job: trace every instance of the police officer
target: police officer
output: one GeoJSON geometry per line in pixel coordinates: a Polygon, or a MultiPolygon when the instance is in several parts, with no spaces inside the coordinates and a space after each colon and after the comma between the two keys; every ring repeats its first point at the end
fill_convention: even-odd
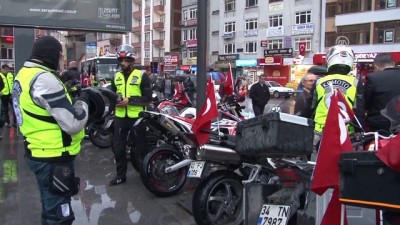
{"type": "MultiPolygon", "coordinates": [[[[353,109],[357,118],[358,118],[360,122],[364,121],[363,84],[354,76],[349,75],[354,62],[354,52],[350,47],[342,45],[338,45],[330,48],[328,51],[326,56],[327,60],[327,67],[328,75],[318,79],[312,88],[309,96],[307,99],[305,110],[302,112],[301,116],[310,118],[314,118],[315,126],[314,146],[318,146],[325,123],[329,107],[330,98],[333,93],[331,87],[331,83],[334,89],[339,89],[346,99],[349,104],[353,109]]],[[[361,128],[355,127],[356,131],[361,131],[361,128]]]]}
{"type": "MultiPolygon", "coordinates": [[[[1,92],[1,104],[2,102],[1,113],[3,120],[4,118],[5,126],[9,128],[11,127],[9,113],[10,106],[12,105],[11,95],[13,84],[14,79],[14,75],[9,71],[10,67],[6,64],[1,65],[1,70],[0,75],[3,81],[4,85],[4,87],[1,92]]],[[[14,117],[14,121],[12,125],[15,127],[16,126],[15,119],[15,115],[14,117]]],[[[12,108],[11,111],[13,111],[12,108]]]]}
{"type": "MultiPolygon", "coordinates": [[[[112,148],[114,153],[116,164],[116,174],[115,178],[109,181],[109,185],[117,185],[126,182],[127,164],[126,151],[127,137],[135,122],[139,116],[139,112],[146,110],[146,108],[151,102],[152,89],[151,88],[151,81],[148,75],[144,71],[134,68],[133,65],[136,57],[135,52],[133,47],[129,45],[121,45],[117,53],[117,56],[121,71],[117,72],[114,77],[111,84],[111,89],[118,94],[120,98],[117,103],[115,111],[115,117],[113,129],[112,148]]],[[[138,151],[145,138],[145,132],[134,132],[136,137],[135,150],[138,151]]]]}
{"type": "Polygon", "coordinates": [[[84,136],[84,128],[88,118],[88,98],[85,92],[73,103],[62,82],[56,75],[56,71],[62,58],[62,47],[59,41],[51,36],[45,36],[38,39],[34,44],[30,58],[24,64],[15,79],[12,93],[14,110],[20,130],[24,137],[25,157],[28,165],[36,177],[42,205],[42,224],[50,225],[61,224],[72,224],[75,218],[71,205],[71,196],[77,193],[79,181],[75,178],[74,167],[75,156],[80,152],[81,142],[84,136]]]}

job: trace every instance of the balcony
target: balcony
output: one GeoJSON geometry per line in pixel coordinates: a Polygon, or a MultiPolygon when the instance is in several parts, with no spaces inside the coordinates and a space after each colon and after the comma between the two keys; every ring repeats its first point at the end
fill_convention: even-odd
{"type": "Polygon", "coordinates": [[[131,44],[133,45],[132,46],[137,49],[140,48],[141,48],[141,42],[135,42],[131,44]]]}
{"type": "Polygon", "coordinates": [[[145,31],[150,31],[150,25],[145,25],[144,28],[145,31]]]}
{"type": "Polygon", "coordinates": [[[164,30],[164,23],[162,22],[154,22],[153,25],[153,29],[158,30],[164,30]]]}
{"type": "Polygon", "coordinates": [[[140,19],[142,14],[141,15],[141,11],[137,11],[133,12],[133,18],[138,19],[140,19]]]}
{"type": "Polygon", "coordinates": [[[160,39],[156,40],[153,40],[153,45],[156,47],[160,47],[164,46],[164,40],[160,39]]]}
{"type": "Polygon", "coordinates": [[[141,26],[134,26],[136,27],[132,27],[132,31],[133,33],[137,32],[141,32],[141,26]]]}
{"type": "Polygon", "coordinates": [[[158,14],[163,14],[164,12],[164,5],[156,5],[153,7],[153,11],[158,14]]]}

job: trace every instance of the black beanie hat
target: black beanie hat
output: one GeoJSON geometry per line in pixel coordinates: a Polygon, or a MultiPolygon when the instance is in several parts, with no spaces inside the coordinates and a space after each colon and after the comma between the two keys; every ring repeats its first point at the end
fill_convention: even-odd
{"type": "Polygon", "coordinates": [[[59,65],[60,53],[61,51],[62,53],[62,47],[59,41],[55,38],[51,36],[45,36],[38,39],[37,40],[34,44],[33,48],[32,49],[31,59],[36,59],[40,60],[48,67],[53,70],[57,70],[59,65]]]}

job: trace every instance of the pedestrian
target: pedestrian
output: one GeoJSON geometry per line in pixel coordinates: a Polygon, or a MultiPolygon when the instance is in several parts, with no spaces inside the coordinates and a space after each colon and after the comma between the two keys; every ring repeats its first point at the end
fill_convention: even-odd
{"type": "Polygon", "coordinates": [[[381,114],[380,111],[385,108],[386,104],[394,97],[400,94],[400,68],[395,67],[392,57],[390,53],[381,53],[376,55],[373,63],[375,68],[375,72],[366,76],[364,95],[366,116],[366,124],[370,131],[377,131],[390,132],[390,121],[381,114]]]}
{"type": "Polygon", "coordinates": [[[302,92],[298,94],[295,98],[294,113],[294,115],[300,115],[302,112],[306,104],[306,101],[309,95],[310,91],[318,78],[323,76],[327,74],[327,72],[326,67],[320,66],[312,66],[302,78],[300,84],[302,87],[302,92]]]}
{"type": "Polygon", "coordinates": [[[69,63],[68,70],[63,73],[62,79],[64,83],[64,84],[69,81],[77,80],[77,81],[81,82],[81,74],[79,70],[78,71],[78,66],[76,61],[72,61],[69,63]]]}
{"type": "Polygon", "coordinates": [[[246,76],[245,74],[241,74],[236,80],[235,83],[234,88],[236,95],[239,95],[240,91],[242,87],[243,86],[244,86],[246,80],[246,76]]]}
{"type": "MultiPolygon", "coordinates": [[[[327,60],[327,69],[328,75],[318,79],[311,89],[310,94],[307,99],[306,106],[301,114],[301,116],[314,119],[315,125],[314,140],[315,154],[316,154],[324,127],[329,107],[330,98],[333,93],[332,87],[335,89],[339,89],[346,99],[349,106],[353,108],[355,114],[359,121],[363,122],[364,120],[363,84],[356,77],[349,75],[354,62],[354,52],[350,47],[342,45],[336,45],[329,49],[326,56],[327,60]]],[[[358,132],[362,131],[362,128],[358,127],[352,127],[348,130],[352,133],[354,133],[354,129],[358,132]]]]}
{"type": "MultiPolygon", "coordinates": [[[[114,78],[111,83],[111,89],[120,96],[115,109],[115,117],[113,125],[112,148],[116,163],[116,176],[108,182],[110,186],[121,184],[126,182],[127,166],[126,147],[128,134],[139,116],[139,112],[146,110],[146,107],[151,103],[152,91],[150,78],[144,71],[134,68],[134,65],[136,57],[134,47],[125,44],[120,46],[117,55],[118,60],[121,70],[115,74],[114,78]]],[[[146,131],[139,127],[140,130],[134,130],[135,148],[131,151],[140,151],[146,147],[146,131]]]]}
{"type": "Polygon", "coordinates": [[[75,177],[74,163],[76,155],[80,152],[81,142],[84,136],[84,128],[88,118],[88,96],[85,92],[73,103],[62,82],[56,75],[56,71],[62,58],[62,47],[59,41],[51,36],[43,36],[34,43],[30,57],[19,71],[15,79],[12,93],[15,113],[19,127],[24,139],[25,158],[28,165],[36,177],[42,205],[42,224],[50,225],[57,224],[71,225],[75,219],[71,204],[71,196],[77,193],[79,189],[79,181],[75,177]]]}
{"type": "Polygon", "coordinates": [[[253,111],[254,111],[255,116],[258,116],[263,114],[265,106],[269,102],[270,98],[270,94],[268,86],[265,83],[265,79],[264,74],[260,74],[262,75],[259,75],[259,81],[255,83],[251,86],[249,96],[252,100],[253,111]]]}
{"type": "Polygon", "coordinates": [[[10,118],[10,114],[14,115],[13,116],[13,120],[12,127],[16,127],[15,117],[13,112],[12,105],[12,90],[14,78],[14,76],[10,71],[10,67],[6,64],[1,65],[1,70],[0,75],[3,81],[4,85],[4,87],[1,92],[1,105],[2,103],[1,112],[1,117],[3,118],[5,125],[5,127],[9,128],[11,127],[10,118]]]}
{"type": "Polygon", "coordinates": [[[165,73],[165,80],[164,78],[162,86],[161,88],[163,92],[165,100],[166,99],[172,99],[174,92],[174,86],[171,77],[169,73],[165,73]]]}
{"type": "Polygon", "coordinates": [[[188,73],[184,79],[183,83],[184,87],[184,90],[187,94],[189,98],[193,106],[194,104],[194,96],[196,91],[194,83],[191,79],[188,73]]]}

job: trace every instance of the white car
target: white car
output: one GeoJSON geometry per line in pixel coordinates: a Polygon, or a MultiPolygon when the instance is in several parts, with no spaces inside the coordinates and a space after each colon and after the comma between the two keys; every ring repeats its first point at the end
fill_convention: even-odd
{"type": "MultiPolygon", "coordinates": [[[[275,81],[265,81],[269,89],[271,96],[275,97],[276,98],[283,96],[287,97],[290,96],[294,95],[295,91],[294,89],[290,88],[284,87],[275,81]]],[[[252,84],[248,86],[248,90],[250,90],[251,86],[255,83],[252,84]]]]}

